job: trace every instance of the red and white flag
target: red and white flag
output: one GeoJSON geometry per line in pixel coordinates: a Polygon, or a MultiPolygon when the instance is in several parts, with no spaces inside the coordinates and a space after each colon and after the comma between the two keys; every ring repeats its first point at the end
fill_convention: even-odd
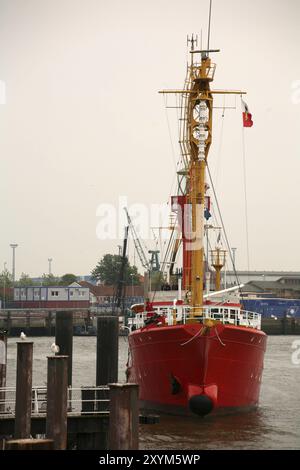
{"type": "Polygon", "coordinates": [[[253,126],[252,115],[249,111],[249,109],[246,103],[241,99],[242,108],[243,112],[243,126],[246,127],[251,127],[253,126]]]}

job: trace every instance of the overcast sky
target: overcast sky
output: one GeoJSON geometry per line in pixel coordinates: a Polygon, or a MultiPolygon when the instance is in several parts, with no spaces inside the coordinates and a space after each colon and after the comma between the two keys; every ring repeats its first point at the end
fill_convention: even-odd
{"type": "MultiPolygon", "coordinates": [[[[11,242],[17,243],[17,277],[23,271],[35,277],[48,270],[48,257],[53,258],[53,274],[69,272],[87,275],[106,251],[116,252],[120,240],[97,240],[97,208],[106,202],[117,205],[119,196],[127,196],[128,204],[141,203],[148,205],[167,202],[174,179],[174,161],[178,156],[174,115],[169,117],[175,155],[172,151],[163,98],[157,91],[163,88],[181,88],[185,77],[186,51],[186,35],[207,30],[208,0],[0,0],[0,80],[6,84],[6,104],[0,105],[0,208],[1,212],[0,271],[5,261],[11,269],[11,242]]],[[[300,2],[296,0],[214,0],[213,8],[211,46],[222,50],[213,57],[217,64],[214,87],[247,90],[246,101],[253,115],[254,127],[245,131],[247,169],[250,269],[300,270],[299,232],[300,148],[300,2]]],[[[231,245],[237,248],[236,263],[241,270],[247,266],[243,185],[241,112],[239,103],[237,109],[225,111],[221,141],[221,110],[216,110],[214,117],[214,140],[209,158],[216,177],[221,206],[231,245]]]]}

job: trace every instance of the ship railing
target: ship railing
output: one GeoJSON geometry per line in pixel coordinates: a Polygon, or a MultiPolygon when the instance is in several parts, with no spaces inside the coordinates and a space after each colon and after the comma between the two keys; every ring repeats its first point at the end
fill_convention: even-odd
{"type": "MultiPolygon", "coordinates": [[[[89,386],[79,388],[69,387],[68,390],[67,412],[69,416],[81,414],[87,415],[108,413],[109,407],[109,387],[104,386],[96,387],[89,386]]],[[[16,387],[5,387],[0,389],[0,417],[15,417],[16,387]]],[[[34,386],[32,389],[32,400],[31,415],[34,416],[46,415],[47,411],[47,388],[44,386],[34,386]]]]}
{"type": "Polygon", "coordinates": [[[244,310],[240,310],[241,322],[240,324],[244,326],[251,326],[252,328],[261,329],[261,314],[254,312],[244,310]]]}
{"type": "Polygon", "coordinates": [[[131,330],[133,326],[137,329],[141,328],[145,326],[145,321],[147,318],[148,313],[146,312],[142,312],[144,313],[139,313],[134,316],[136,317],[130,318],[128,320],[128,326],[131,330]]]}
{"type": "MultiPolygon", "coordinates": [[[[151,315],[162,316],[166,324],[170,326],[178,324],[185,324],[192,320],[198,319],[201,323],[206,320],[210,320],[219,321],[224,324],[232,324],[232,325],[249,327],[257,329],[261,329],[261,315],[255,312],[243,310],[237,307],[223,306],[200,306],[195,308],[188,306],[178,306],[174,307],[170,306],[155,306],[154,310],[151,315]]],[[[137,314],[134,319],[129,319],[128,325],[131,329],[133,325],[137,329],[144,327],[147,323],[147,319],[151,324],[151,316],[149,317],[149,312],[143,312],[137,314]]]]}
{"type": "MultiPolygon", "coordinates": [[[[206,67],[206,77],[212,80],[214,79],[215,69],[216,71],[216,65],[215,63],[211,63],[210,65],[206,67]]],[[[201,71],[200,73],[200,71],[201,63],[197,62],[191,66],[192,68],[194,78],[200,78],[201,71]]]]}
{"type": "MultiPolygon", "coordinates": [[[[179,312],[179,321],[181,320],[185,323],[195,317],[201,320],[210,320],[219,321],[224,324],[229,324],[237,326],[244,326],[259,329],[261,328],[261,315],[255,312],[246,311],[236,307],[227,306],[221,305],[223,306],[206,306],[193,308],[189,307],[182,307],[182,312],[179,312]]],[[[169,314],[171,322],[174,321],[174,312],[173,316],[169,314]]],[[[178,321],[176,316],[176,322],[178,321]]]]}

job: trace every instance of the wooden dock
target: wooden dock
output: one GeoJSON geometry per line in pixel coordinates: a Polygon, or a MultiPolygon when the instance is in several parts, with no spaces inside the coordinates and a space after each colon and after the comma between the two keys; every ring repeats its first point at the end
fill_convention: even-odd
{"type": "Polygon", "coordinates": [[[300,319],[292,318],[277,318],[279,319],[271,318],[262,318],[262,329],[266,334],[271,335],[300,335],[300,319]]]}
{"type": "Polygon", "coordinates": [[[0,337],[1,358],[0,393],[0,437],[2,448],[13,449],[52,449],[56,450],[75,449],[105,449],[128,450],[138,449],[139,412],[138,407],[138,384],[118,384],[118,316],[102,316],[98,318],[96,380],[96,387],[83,386],[78,389],[72,388],[73,327],[73,314],[69,312],[59,312],[56,317],[56,337],[52,355],[47,357],[47,387],[32,387],[33,343],[24,337],[17,342],[17,379],[15,388],[6,388],[6,337],[3,331],[0,337]]]}

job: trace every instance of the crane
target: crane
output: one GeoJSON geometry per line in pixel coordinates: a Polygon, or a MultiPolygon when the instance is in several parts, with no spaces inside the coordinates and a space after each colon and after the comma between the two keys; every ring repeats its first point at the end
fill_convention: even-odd
{"type": "Polygon", "coordinates": [[[127,217],[128,223],[128,225],[131,231],[133,237],[134,245],[141,263],[145,270],[149,271],[151,270],[151,266],[147,258],[142,246],[135,229],[130,216],[128,212],[127,208],[124,208],[127,217]]]}

